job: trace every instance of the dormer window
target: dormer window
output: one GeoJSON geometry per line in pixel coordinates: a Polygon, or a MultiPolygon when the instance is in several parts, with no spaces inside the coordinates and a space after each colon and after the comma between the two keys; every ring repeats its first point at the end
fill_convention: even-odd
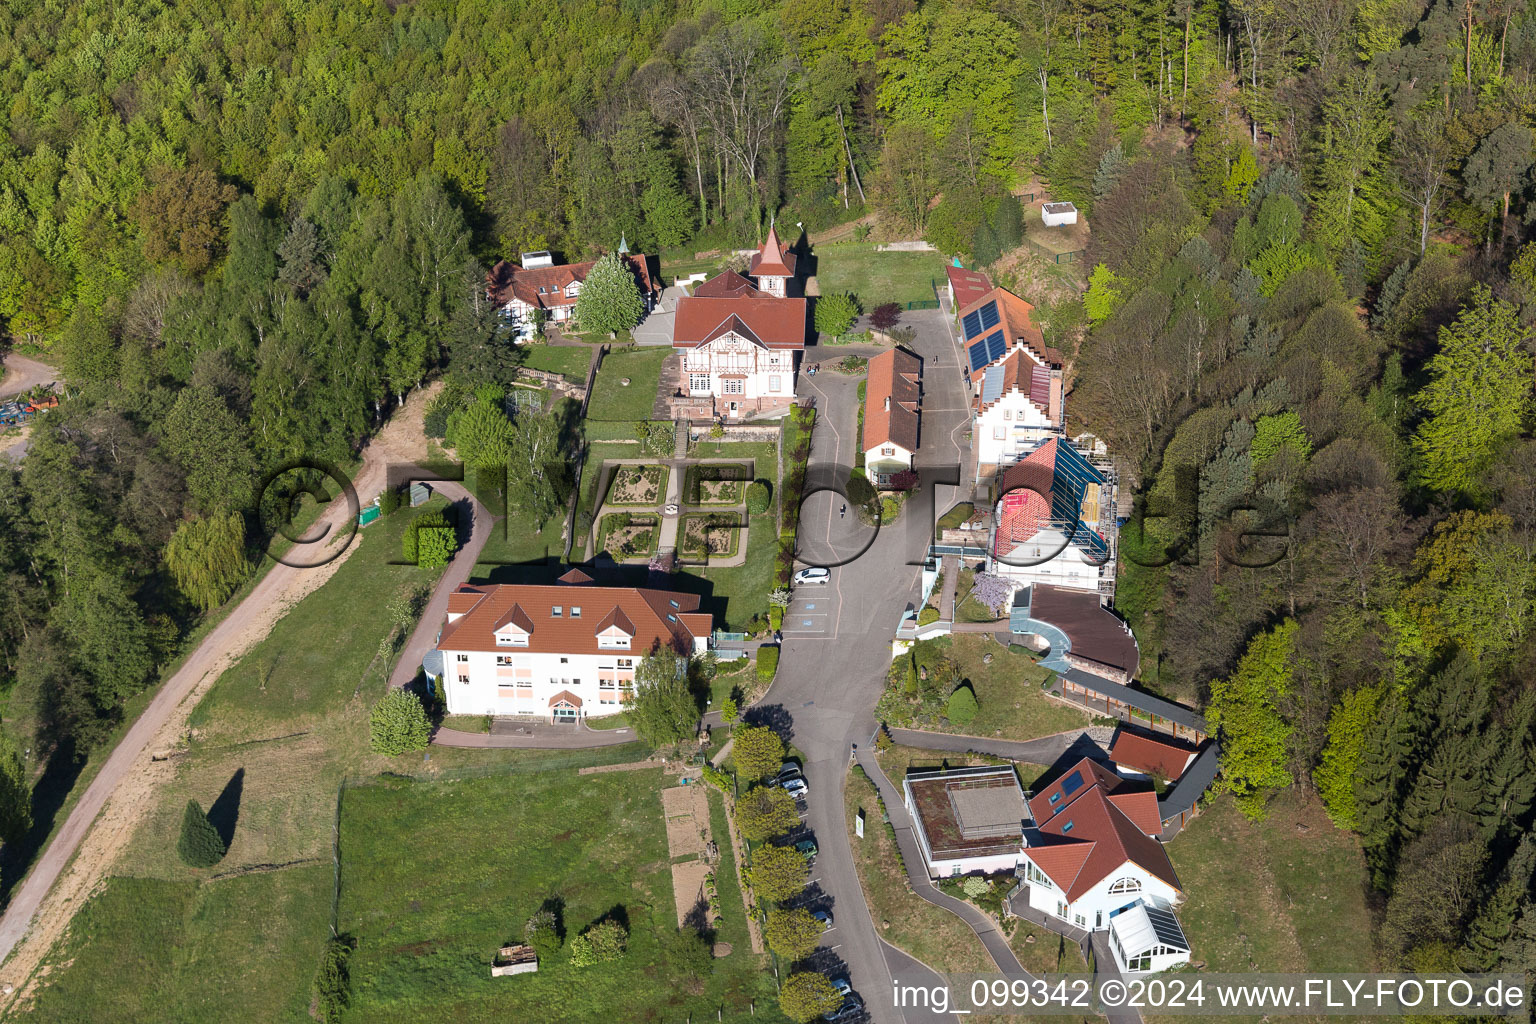
{"type": "Polygon", "coordinates": [[[554,618],[561,618],[563,614],[563,606],[552,606],[551,615],[554,618]]]}
{"type": "Polygon", "coordinates": [[[580,618],[582,610],[580,606],[572,606],[570,610],[570,618],[580,618]]]}

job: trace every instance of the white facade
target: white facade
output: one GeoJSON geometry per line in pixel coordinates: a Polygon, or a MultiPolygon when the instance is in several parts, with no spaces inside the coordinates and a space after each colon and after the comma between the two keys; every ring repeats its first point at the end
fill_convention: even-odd
{"type": "Polygon", "coordinates": [[[1076,224],[1078,219],[1078,212],[1074,204],[1067,202],[1045,203],[1042,208],[1042,221],[1044,225],[1050,227],[1076,224]]]}
{"type": "Polygon", "coordinates": [[[1069,901],[1066,894],[1030,858],[1028,845],[1022,851],[1024,879],[1028,885],[1029,906],[1076,926],[1095,931],[1106,929],[1114,913],[1144,899],[1156,905],[1171,907],[1184,898],[1176,888],[1129,860],[1107,874],[1088,891],[1069,901]]]}
{"type": "MultiPolygon", "coordinates": [[[[1016,584],[1016,588],[1038,583],[1095,593],[1099,591],[1104,566],[1094,554],[1075,543],[1067,544],[1065,535],[1059,530],[1047,528],[1003,556],[1011,561],[1031,564],[1011,564],[995,556],[988,559],[988,571],[1005,577],[1016,584]]],[[[988,550],[995,550],[995,540],[988,550]]]]}
{"type": "Polygon", "coordinates": [[[763,402],[790,402],[794,397],[797,353],[793,350],[772,349],[732,331],[697,347],[685,350],[682,365],[689,397],[711,396],[730,412],[763,402]],[[740,405],[732,411],[732,401],[740,405]]]}
{"type": "MultiPolygon", "coordinates": [[[[559,653],[526,650],[530,635],[514,622],[508,622],[495,632],[496,651],[456,650],[450,644],[443,646],[444,684],[449,714],[541,717],[572,721],[618,713],[633,696],[634,670],[647,651],[634,649],[633,637],[620,625],[611,625],[596,634],[598,653],[559,653]]],[[[573,591],[568,612],[580,617],[582,593],[573,591]]],[[[695,638],[693,654],[703,655],[708,645],[708,635],[695,638]]]]}
{"type": "Polygon", "coordinates": [[[1024,393],[1017,390],[1009,390],[974,418],[973,445],[976,455],[978,488],[984,487],[1000,468],[1013,464],[1037,446],[1042,439],[1058,432],[1047,411],[1043,410],[1024,393]]]}
{"type": "Polygon", "coordinates": [[[899,472],[912,470],[914,454],[894,441],[868,448],[865,452],[865,470],[870,479],[878,485],[885,483],[890,475],[899,472]]]}

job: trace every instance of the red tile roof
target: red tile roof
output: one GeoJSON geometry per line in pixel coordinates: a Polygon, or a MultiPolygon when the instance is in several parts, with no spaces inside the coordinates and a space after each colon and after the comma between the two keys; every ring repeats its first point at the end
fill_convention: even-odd
{"type": "Polygon", "coordinates": [[[1156,737],[1122,727],[1117,733],[1110,748],[1110,755],[1118,763],[1142,772],[1159,775],[1169,781],[1177,781],[1197,754],[1195,748],[1170,738],[1156,737]]]}
{"type": "Polygon", "coordinates": [[[1054,481],[1058,439],[1052,437],[1019,462],[1011,466],[1001,475],[998,486],[1002,497],[1002,510],[997,532],[997,547],[1000,552],[1006,542],[1010,552],[1016,545],[1026,543],[1042,530],[1047,529],[1052,524],[1052,511],[1049,499],[1054,481]]]}
{"type": "Polygon", "coordinates": [[[446,651],[490,651],[506,649],[496,643],[495,631],[511,621],[529,634],[528,646],[516,650],[569,654],[598,654],[597,633],[616,624],[632,635],[631,651],[643,656],[656,644],[673,644],[691,652],[695,639],[709,635],[712,616],[698,611],[700,599],[697,595],[630,587],[550,585],[464,585],[449,596],[449,615],[459,617],[444,626],[437,648],[446,651]],[[571,615],[572,606],[582,609],[579,618],[571,615]],[[558,605],[563,611],[557,618],[551,610],[558,605]]]}
{"type": "Polygon", "coordinates": [[[761,297],[766,294],[754,286],[752,282],[733,270],[726,271],[698,285],[691,294],[698,297],[751,298],[761,297]]]}
{"type": "Polygon", "coordinates": [[[1060,779],[1029,801],[1040,835],[1030,838],[1024,852],[1065,892],[1068,901],[1076,900],[1129,861],[1177,889],[1182,889],[1162,844],[1149,833],[1160,833],[1155,793],[1127,791],[1127,782],[1086,757],[1060,779]],[[1062,785],[1075,777],[1080,785],[1066,793],[1062,785]],[[1048,802],[1052,793],[1064,792],[1054,807],[1048,802]]]}
{"type": "Polygon", "coordinates": [[[956,308],[967,307],[984,296],[994,287],[989,279],[982,273],[952,266],[946,268],[956,308]]]}
{"type": "Polygon", "coordinates": [[[885,444],[895,444],[915,454],[919,436],[920,359],[905,350],[893,348],[870,359],[868,366],[863,444],[866,451],[885,444]]]}
{"type": "Polygon", "coordinates": [[[737,298],[689,296],[679,299],[674,321],[673,348],[691,348],[705,343],[730,330],[735,330],[771,349],[804,350],[806,340],[807,304],[805,299],[768,297],[737,298]]]}
{"type": "MultiPolygon", "coordinates": [[[[574,282],[584,282],[596,261],[546,267],[524,268],[513,262],[504,260],[497,263],[487,274],[487,296],[497,304],[505,307],[515,298],[530,306],[547,309],[574,305],[577,298],[565,295],[565,287],[574,282]]],[[[648,257],[643,254],[629,254],[624,257],[635,273],[637,285],[643,294],[655,295],[661,291],[659,279],[651,274],[648,257]]]]}
{"type": "Polygon", "coordinates": [[[757,253],[752,258],[748,273],[757,278],[767,276],[788,278],[795,276],[796,257],[787,247],[780,244],[775,228],[771,224],[767,237],[757,253]]]}

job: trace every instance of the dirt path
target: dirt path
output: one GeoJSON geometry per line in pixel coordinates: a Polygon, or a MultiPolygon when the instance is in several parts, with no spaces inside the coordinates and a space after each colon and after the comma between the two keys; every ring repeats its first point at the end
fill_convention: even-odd
{"type": "Polygon", "coordinates": [[[0,400],[27,390],[37,385],[54,382],[60,379],[59,371],[53,367],[39,361],[11,352],[4,357],[4,374],[0,378],[0,400]]]}
{"type": "MultiPolygon", "coordinates": [[[[150,752],[177,745],[184,734],[190,713],[218,677],[265,636],[289,609],[328,580],[359,545],[351,543],[340,556],[317,568],[305,569],[276,564],[229,615],[213,629],[158,692],[115,749],[13,895],[0,921],[0,982],[16,986],[15,994],[0,998],[0,1012],[26,995],[39,964],[66,930],[70,920],[104,878],[157,798],[159,785],[172,777],[172,761],[153,762],[150,752]]],[[[353,482],[360,501],[366,504],[383,489],[389,462],[418,461],[427,456],[420,422],[431,391],[417,391],[364,449],[362,464],[353,482]]],[[[340,528],[350,513],[345,501],[334,501],[316,524],[340,528]]],[[[337,529],[338,539],[349,534],[337,529]]]]}

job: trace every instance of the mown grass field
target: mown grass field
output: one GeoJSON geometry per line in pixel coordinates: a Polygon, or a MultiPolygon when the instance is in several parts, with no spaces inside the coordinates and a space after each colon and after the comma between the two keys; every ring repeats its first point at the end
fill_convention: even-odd
{"type": "Polygon", "coordinates": [[[630,351],[614,351],[605,357],[599,370],[588,406],[588,417],[597,420],[630,421],[650,418],[654,407],[661,366],[673,350],[669,348],[649,348],[630,351]],[[631,383],[626,387],[620,382],[627,377],[631,383]]]}
{"type": "Polygon", "coordinates": [[[778,1019],[771,977],[746,946],[741,896],[719,871],[727,932],[740,940],[703,984],[680,978],[663,954],[663,939],[676,929],[660,794],[664,776],[657,770],[579,776],[569,772],[540,772],[440,783],[385,781],[347,791],[342,810],[342,879],[340,927],[359,941],[351,966],[355,997],[347,1019],[372,1022],[583,1021],[705,1019],[723,1007],[725,1020],[778,1019]],[[628,920],[629,952],[620,962],[586,968],[571,966],[565,949],[531,976],[492,980],[488,970],[497,947],[520,938],[525,920],[549,899],[559,899],[568,937],[607,915],[628,920]]]}
{"type": "Polygon", "coordinates": [[[51,972],[26,1020],[63,1024],[110,1021],[119,1024],[215,1021],[310,1022],[311,980],[328,935],[332,871],[329,863],[207,881],[114,877],[82,908],[55,959],[69,967],[51,972]]]}
{"type": "Polygon", "coordinates": [[[816,278],[822,295],[838,292],[851,292],[866,312],[885,302],[905,303],[935,299],[933,283],[945,281],[945,258],[937,252],[877,252],[873,243],[837,243],[817,247],[816,278]]]}
{"type": "Polygon", "coordinates": [[[585,383],[592,353],[589,348],[543,344],[532,344],[521,349],[524,356],[521,364],[530,369],[558,374],[578,383],[585,383]]]}

